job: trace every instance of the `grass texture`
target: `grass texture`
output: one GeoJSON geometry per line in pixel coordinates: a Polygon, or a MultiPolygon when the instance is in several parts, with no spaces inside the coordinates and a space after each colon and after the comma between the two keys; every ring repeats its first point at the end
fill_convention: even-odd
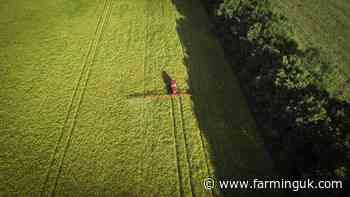
{"type": "Polygon", "coordinates": [[[202,184],[203,179],[209,176],[220,178],[229,177],[233,178],[266,174],[272,174],[272,165],[267,156],[237,82],[227,64],[218,43],[210,33],[210,26],[204,10],[197,0],[186,1],[168,0],[157,1],[141,0],[75,0],[27,1],[0,0],[0,12],[5,16],[0,19],[0,196],[214,196],[224,194],[219,191],[206,191],[202,184]],[[191,91],[192,97],[159,97],[143,98],[148,94],[166,94],[166,75],[178,81],[180,91],[191,91]]]}
{"type": "Polygon", "coordinates": [[[350,50],[350,1],[344,0],[329,1],[327,0],[283,0],[285,1],[274,0],[274,5],[277,10],[287,16],[290,21],[291,21],[296,33],[297,39],[302,47],[313,47],[320,48],[323,52],[326,60],[329,60],[339,67],[341,74],[337,76],[339,83],[337,87],[346,91],[347,98],[350,98],[350,88],[349,84],[350,74],[350,58],[348,54],[350,50]]]}

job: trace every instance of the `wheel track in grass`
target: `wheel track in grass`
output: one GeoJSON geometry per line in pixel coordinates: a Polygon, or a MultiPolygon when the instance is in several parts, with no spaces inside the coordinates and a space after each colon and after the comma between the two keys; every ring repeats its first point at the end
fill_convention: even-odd
{"type": "Polygon", "coordinates": [[[189,154],[188,150],[189,150],[188,146],[187,139],[185,132],[185,123],[184,118],[182,97],[180,95],[179,97],[179,104],[180,118],[182,126],[182,131],[185,147],[185,155],[188,168],[189,178],[190,186],[191,196],[195,196],[195,192],[194,194],[193,189],[194,188],[193,183],[191,169],[191,163],[189,159],[189,154]]]}
{"type": "Polygon", "coordinates": [[[100,22],[100,29],[101,29],[96,35],[95,40],[94,38],[95,43],[93,46],[92,52],[90,55],[91,59],[90,61],[92,62],[88,62],[86,67],[87,69],[87,77],[85,81],[84,82],[82,92],[78,100],[78,105],[73,118],[73,122],[69,131],[68,141],[65,146],[64,148],[64,152],[61,161],[60,159],[59,171],[57,175],[55,180],[55,184],[53,192],[53,196],[55,193],[58,182],[59,177],[62,171],[62,168],[64,160],[66,154],[72,139],[72,135],[75,128],[77,119],[79,112],[86,90],[86,88],[88,84],[89,78],[91,74],[91,66],[93,65],[96,54],[97,48],[98,48],[98,44],[102,36],[104,28],[108,22],[110,17],[113,5],[112,0],[106,0],[106,2],[110,2],[109,3],[104,11],[103,15],[105,16],[102,20],[102,25],[100,22]]]}
{"type": "Polygon", "coordinates": [[[182,178],[181,173],[181,169],[179,159],[179,151],[177,146],[177,142],[176,131],[177,130],[175,117],[174,104],[174,99],[172,96],[170,100],[171,108],[170,113],[172,121],[173,136],[175,149],[175,157],[177,168],[178,180],[178,184],[179,186],[178,191],[180,192],[180,196],[183,196],[184,190],[183,192],[182,178]]]}
{"type": "Polygon", "coordinates": [[[103,33],[106,22],[110,16],[112,8],[112,0],[105,0],[102,12],[99,17],[96,25],[96,29],[90,42],[88,51],[85,57],[77,83],[74,89],[72,97],[70,102],[67,114],[63,126],[61,130],[59,139],[56,143],[55,148],[45,180],[39,196],[54,196],[56,191],[57,186],[59,177],[61,173],[64,160],[67,151],[70,144],[74,128],[75,128],[77,116],[83,99],[88,82],[91,72],[91,68],[90,68],[93,64],[96,53],[100,39],[103,33]],[[50,185],[50,177],[53,176],[53,181],[50,185]],[[61,143],[66,142],[65,145],[61,143]],[[54,168],[57,164],[58,166],[54,168]],[[63,146],[63,148],[59,146],[63,146]],[[55,172],[51,171],[55,170],[55,172]]]}
{"type": "MultiPolygon", "coordinates": [[[[148,142],[147,138],[146,138],[147,134],[146,123],[146,104],[144,99],[142,103],[142,107],[143,131],[143,138],[146,139],[145,145],[143,148],[143,152],[142,152],[139,170],[139,176],[141,180],[139,184],[138,190],[141,194],[142,192],[142,187],[141,189],[142,184],[143,170],[143,165],[144,165],[143,161],[145,157],[145,153],[147,148],[148,142]]],[[[146,2],[145,9],[145,29],[144,33],[145,39],[143,54],[144,52],[143,61],[143,80],[144,78],[143,85],[143,95],[145,95],[146,89],[145,78],[146,80],[146,67],[145,69],[147,62],[147,52],[148,32],[148,21],[149,17],[148,12],[148,2],[146,2]]]]}
{"type": "MultiPolygon", "coordinates": [[[[179,106],[179,108],[181,125],[182,129],[181,129],[183,140],[185,152],[184,153],[185,161],[187,165],[190,196],[195,196],[193,191],[193,187],[191,171],[191,166],[189,161],[188,152],[188,147],[186,137],[184,131],[184,122],[182,109],[182,105],[181,96],[177,97],[175,97],[171,96],[170,101],[171,99],[171,117],[173,124],[173,130],[174,140],[176,159],[177,167],[178,179],[180,196],[187,196],[184,189],[183,180],[181,180],[187,176],[183,177],[182,176],[182,170],[180,164],[179,152],[178,147],[181,144],[177,141],[179,140],[177,136],[177,129],[175,115],[174,99],[179,100],[177,101],[179,106]]],[[[172,12],[174,13],[173,18],[174,21],[176,21],[176,12],[172,12]]],[[[176,10],[176,9],[171,2],[171,8],[172,10],[176,10]]],[[[182,56],[184,57],[184,55],[183,51],[180,52],[182,52],[182,56]]],[[[175,67],[175,72],[177,69],[177,67],[175,67]]],[[[182,49],[182,44],[181,46],[181,50],[184,50],[182,49]]]]}
{"type": "MultiPolygon", "coordinates": [[[[209,159],[207,151],[207,148],[204,142],[204,139],[202,131],[199,128],[198,130],[198,134],[200,138],[202,152],[204,157],[207,170],[208,177],[212,177],[213,175],[212,171],[211,173],[209,162],[210,162],[209,159]]],[[[186,58],[186,49],[185,49],[183,41],[178,37],[178,39],[180,42],[181,54],[184,61],[186,58]]],[[[191,78],[188,79],[190,87],[193,87],[193,89],[195,88],[193,84],[193,79],[191,78]]],[[[212,190],[210,190],[210,196],[214,196],[214,191],[212,190]]],[[[178,20],[176,16],[176,11],[174,16],[175,20],[178,20]]],[[[193,98],[196,95],[192,95],[193,98]]],[[[197,70],[196,68],[197,72],[199,72],[198,69],[197,70]]],[[[195,94],[195,92],[194,92],[191,94],[195,94]]],[[[204,8],[201,5],[202,9],[204,8]]],[[[175,10],[177,9],[175,8],[174,8],[175,10]]],[[[194,108],[194,106],[191,107],[194,108]]],[[[198,92],[200,92],[199,90],[198,92]]]]}

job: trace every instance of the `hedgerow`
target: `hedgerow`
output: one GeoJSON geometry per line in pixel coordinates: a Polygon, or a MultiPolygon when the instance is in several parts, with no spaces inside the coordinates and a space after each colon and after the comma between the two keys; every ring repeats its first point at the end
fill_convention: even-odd
{"type": "Polygon", "coordinates": [[[289,174],[303,177],[322,178],[332,178],[341,179],[348,184],[350,173],[350,108],[350,102],[333,97],[328,90],[337,78],[338,71],[333,64],[322,59],[322,55],[319,50],[312,48],[301,50],[294,38],[293,29],[286,17],[272,10],[269,0],[203,0],[215,26],[215,32],[222,44],[226,54],[240,80],[243,89],[249,101],[252,110],[262,131],[266,141],[277,164],[282,164],[289,174]]]}

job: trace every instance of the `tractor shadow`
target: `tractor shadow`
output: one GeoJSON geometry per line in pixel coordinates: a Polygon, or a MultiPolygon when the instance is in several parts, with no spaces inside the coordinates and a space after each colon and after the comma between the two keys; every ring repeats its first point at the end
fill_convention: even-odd
{"type": "Polygon", "coordinates": [[[170,82],[171,84],[172,79],[169,74],[165,71],[162,71],[162,77],[164,84],[164,88],[166,91],[166,93],[170,95],[171,93],[170,82]]]}
{"type": "MultiPolygon", "coordinates": [[[[176,29],[184,51],[184,57],[183,61],[187,68],[188,78],[188,82],[192,96],[193,108],[199,127],[206,142],[208,154],[207,154],[210,165],[210,173],[219,179],[250,180],[256,178],[265,180],[274,176],[274,171],[272,163],[268,155],[262,139],[257,132],[254,119],[252,117],[239,85],[232,70],[228,65],[226,61],[218,41],[214,38],[209,21],[209,19],[199,0],[172,0],[173,4],[182,17],[177,17],[177,24],[176,29]]],[[[224,196],[273,196],[271,192],[267,193],[260,192],[247,192],[243,190],[228,190],[219,192],[224,196]]]]}
{"type": "MultiPolygon", "coordinates": [[[[166,96],[171,96],[172,93],[171,86],[170,87],[172,79],[170,76],[166,71],[162,71],[161,75],[163,80],[164,88],[164,89],[160,90],[148,91],[140,93],[136,93],[130,94],[126,96],[127,99],[131,99],[151,98],[155,99],[164,98],[170,98],[166,96]],[[164,91],[165,90],[165,93],[164,95],[164,91]]],[[[186,91],[185,93],[187,93],[186,91]]]]}
{"type": "Polygon", "coordinates": [[[164,95],[164,92],[159,90],[142,92],[143,93],[136,93],[128,95],[127,94],[127,99],[141,98],[149,96],[150,97],[155,96],[153,97],[160,96],[161,96],[171,95],[171,88],[170,86],[172,79],[169,74],[165,71],[162,71],[161,75],[163,80],[164,85],[164,89],[166,92],[166,94],[164,95]]]}

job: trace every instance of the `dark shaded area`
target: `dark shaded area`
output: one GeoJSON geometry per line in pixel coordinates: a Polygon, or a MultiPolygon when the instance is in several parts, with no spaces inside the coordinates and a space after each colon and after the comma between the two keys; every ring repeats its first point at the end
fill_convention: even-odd
{"type": "Polygon", "coordinates": [[[249,100],[249,104],[262,130],[270,151],[281,172],[290,179],[295,180],[310,178],[314,180],[343,180],[343,186],[346,190],[316,190],[319,192],[305,193],[301,196],[348,196],[349,189],[349,154],[350,126],[349,122],[350,112],[350,103],[333,97],[324,88],[323,84],[336,84],[337,74],[331,69],[335,66],[323,59],[319,50],[310,48],[303,50],[299,49],[297,42],[293,39],[291,26],[285,16],[274,13],[269,5],[270,0],[245,0],[239,1],[203,0],[205,3],[215,25],[215,32],[225,50],[225,54],[238,76],[245,94],[249,100]],[[333,76],[332,80],[326,77],[333,76]]]}
{"type": "MultiPolygon", "coordinates": [[[[210,169],[210,173],[222,180],[228,179],[243,180],[251,180],[255,178],[262,180],[266,180],[276,176],[273,169],[272,164],[264,148],[263,142],[256,132],[255,123],[251,115],[240,89],[238,81],[236,80],[231,68],[227,64],[220,46],[214,37],[212,31],[212,27],[200,1],[194,0],[172,0],[177,10],[183,16],[177,20],[177,31],[180,38],[185,56],[184,63],[187,67],[189,79],[188,83],[190,87],[195,114],[204,139],[208,142],[207,147],[209,160],[213,162],[214,169],[210,169]]],[[[244,190],[223,190],[214,194],[222,193],[225,196],[281,196],[281,194],[267,190],[252,191],[244,190]]]]}
{"type": "Polygon", "coordinates": [[[167,94],[171,94],[171,89],[170,84],[172,80],[172,79],[166,71],[162,71],[162,77],[164,84],[164,89],[166,90],[167,94]]]}

